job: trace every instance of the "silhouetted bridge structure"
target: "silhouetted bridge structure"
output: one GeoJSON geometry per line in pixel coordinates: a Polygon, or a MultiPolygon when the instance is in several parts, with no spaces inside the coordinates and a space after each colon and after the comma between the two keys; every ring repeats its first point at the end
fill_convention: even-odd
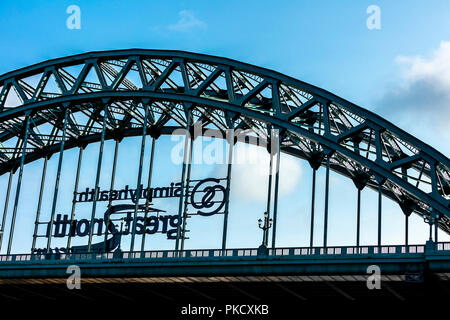
{"type": "MultiPolygon", "coordinates": [[[[4,205],[0,223],[0,295],[12,299],[29,294],[51,298],[47,288],[65,285],[67,266],[77,265],[82,269],[83,286],[120,285],[120,290],[93,289],[93,296],[121,294],[125,293],[135,298],[142,290],[166,300],[177,296],[177,290],[164,294],[149,287],[138,287],[147,283],[175,288],[178,284],[200,296],[214,297],[203,284],[219,283],[231,286],[230,295],[241,293],[249,298],[264,294],[264,286],[253,293],[245,283],[260,283],[271,287],[265,289],[302,300],[336,294],[345,298],[377,295],[366,288],[367,268],[373,264],[380,267],[386,294],[398,298],[428,295],[431,291],[441,296],[449,296],[450,244],[438,240],[439,230],[450,234],[450,161],[446,156],[377,115],[329,92],[280,73],[229,59],[180,51],[133,49],[90,53],[51,60],[0,75],[0,174],[7,185],[2,191],[4,205]],[[263,146],[270,155],[268,172],[267,209],[260,226],[263,231],[262,245],[258,248],[229,249],[230,194],[234,146],[239,142],[263,146]],[[309,248],[280,248],[277,243],[278,201],[280,158],[282,152],[308,162],[312,170],[309,248]],[[330,170],[353,181],[357,194],[355,247],[330,247],[328,236],[330,170]],[[193,141],[199,136],[221,137],[228,143],[227,177],[198,180],[191,176],[193,141]],[[180,181],[153,193],[153,160],[157,141],[161,135],[185,135],[180,181]],[[187,250],[188,219],[196,216],[217,215],[223,215],[221,244],[217,249],[187,250]],[[136,184],[131,188],[116,190],[116,171],[120,167],[118,154],[122,140],[129,137],[141,137],[136,184]],[[16,233],[26,229],[22,223],[31,215],[20,211],[22,185],[27,183],[24,167],[33,163],[37,169],[42,161],[42,170],[31,236],[16,233]],[[397,245],[385,244],[382,237],[383,199],[395,201],[404,217],[404,243],[397,245]],[[377,193],[376,244],[366,245],[361,244],[361,191],[367,187],[377,193]],[[81,193],[79,186],[85,148],[92,144],[99,144],[98,156],[90,162],[96,165],[95,184],[81,193]],[[323,239],[319,242],[313,231],[317,228],[316,205],[316,173],[322,167],[325,171],[323,218],[323,239]],[[418,214],[430,228],[427,244],[410,245],[409,216],[418,214]],[[58,155],[48,220],[44,221],[43,205],[48,181],[47,165],[53,155],[58,155]],[[166,233],[168,238],[175,241],[175,250],[149,251],[146,234],[166,233]],[[158,196],[179,200],[177,215],[166,215],[151,207],[151,198],[158,196]],[[104,144],[109,140],[114,140],[112,172],[107,172],[109,186],[102,186],[104,144]],[[60,185],[73,184],[73,192],[65,197],[72,199],[66,215],[59,215],[60,185]],[[62,156],[70,149],[79,151],[76,167],[67,168],[62,156]],[[88,218],[81,219],[79,201],[92,203],[88,218]],[[63,170],[74,170],[75,181],[61,181],[63,170]],[[108,202],[106,213],[100,219],[97,209],[101,201],[108,202]],[[147,137],[152,139],[149,161],[145,161],[147,137]],[[30,253],[19,255],[28,239],[31,245],[30,253]],[[73,242],[87,236],[86,245],[74,246],[73,242]],[[148,165],[148,180],[144,181],[144,168],[148,165]],[[199,192],[204,194],[201,200],[194,198],[199,192]]],[[[78,295],[60,287],[60,294],[78,295]]],[[[83,290],[83,298],[89,298],[89,293],[83,290]]]]}

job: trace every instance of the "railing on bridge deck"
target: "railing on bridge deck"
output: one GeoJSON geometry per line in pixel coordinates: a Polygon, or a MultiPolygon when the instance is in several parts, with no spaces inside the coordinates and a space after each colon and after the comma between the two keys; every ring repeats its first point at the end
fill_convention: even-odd
{"type": "MultiPolygon", "coordinates": [[[[74,261],[92,260],[97,261],[143,259],[169,259],[198,258],[243,257],[254,257],[258,256],[258,249],[247,249],[229,249],[185,250],[181,251],[169,250],[133,252],[98,253],[54,254],[22,254],[0,255],[0,264],[10,264],[16,262],[26,262],[37,263],[47,261],[74,261]]],[[[421,254],[425,254],[426,245],[401,245],[399,246],[391,245],[385,246],[370,246],[328,247],[281,248],[272,249],[268,249],[267,256],[275,257],[279,256],[300,257],[335,256],[376,255],[390,255],[421,254]]],[[[432,250],[436,252],[450,251],[450,242],[442,242],[434,244],[432,250]]]]}

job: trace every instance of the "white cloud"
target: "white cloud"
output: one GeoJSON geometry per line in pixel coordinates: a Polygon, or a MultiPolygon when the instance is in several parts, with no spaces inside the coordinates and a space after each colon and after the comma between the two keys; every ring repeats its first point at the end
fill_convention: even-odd
{"type": "MultiPolygon", "coordinates": [[[[237,144],[235,154],[245,153],[245,150],[239,150],[239,148],[248,148],[247,152],[251,153],[255,156],[246,163],[242,163],[242,159],[238,164],[233,165],[232,180],[232,197],[236,197],[245,201],[265,201],[267,198],[269,163],[270,158],[268,152],[264,149],[259,147],[242,145],[237,144]]],[[[302,168],[299,160],[285,154],[281,154],[280,169],[279,197],[283,197],[292,193],[299,182],[302,174],[302,168]]],[[[276,157],[274,157],[274,173],[276,166],[276,157]]],[[[272,183],[274,183],[275,175],[273,175],[272,183]]]]}
{"type": "Polygon", "coordinates": [[[166,28],[173,31],[182,32],[186,32],[196,28],[200,28],[202,29],[206,28],[207,24],[202,21],[198,19],[192,11],[188,10],[183,10],[179,12],[179,19],[176,24],[174,24],[170,25],[166,28]]]}
{"type": "Polygon", "coordinates": [[[400,68],[400,78],[387,91],[378,102],[377,110],[388,119],[395,123],[410,133],[430,144],[444,153],[450,151],[449,144],[444,141],[450,139],[450,130],[448,125],[450,118],[450,41],[442,41],[439,47],[428,56],[397,56],[396,61],[400,68]]]}
{"type": "Polygon", "coordinates": [[[397,56],[396,61],[403,67],[402,74],[406,87],[410,87],[416,83],[422,81],[426,81],[434,84],[437,90],[449,92],[450,86],[450,41],[442,41],[439,48],[433,52],[430,58],[425,58],[421,56],[407,57],[409,56],[397,56]]]}

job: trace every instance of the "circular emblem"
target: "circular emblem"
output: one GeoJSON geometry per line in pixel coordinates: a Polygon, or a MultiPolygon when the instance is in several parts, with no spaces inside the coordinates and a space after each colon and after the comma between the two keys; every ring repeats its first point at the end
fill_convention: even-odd
{"type": "Polygon", "coordinates": [[[208,178],[200,181],[195,185],[190,195],[191,205],[196,209],[198,214],[204,216],[210,216],[215,214],[219,212],[223,207],[225,203],[225,194],[226,190],[220,183],[219,179],[212,178],[208,178]]]}

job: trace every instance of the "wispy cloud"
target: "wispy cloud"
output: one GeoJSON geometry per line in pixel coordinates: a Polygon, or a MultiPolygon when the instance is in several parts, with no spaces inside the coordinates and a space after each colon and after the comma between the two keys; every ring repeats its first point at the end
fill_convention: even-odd
{"type": "Polygon", "coordinates": [[[420,56],[409,57],[407,56],[397,56],[397,62],[404,66],[403,75],[407,86],[410,86],[419,81],[426,81],[434,84],[437,90],[446,91],[450,88],[450,41],[442,41],[439,48],[432,53],[431,57],[427,58],[420,56]]]}
{"type": "MultiPolygon", "coordinates": [[[[426,138],[429,142],[435,146],[440,144],[440,140],[434,141],[437,136],[444,136],[450,139],[450,129],[449,125],[450,117],[450,41],[442,41],[439,47],[431,53],[428,57],[418,56],[397,56],[396,61],[400,68],[400,80],[387,91],[378,102],[378,111],[398,124],[411,133],[418,135],[419,138],[426,138]]],[[[450,148],[445,147],[446,151],[450,150],[450,148]]]]}
{"type": "Polygon", "coordinates": [[[197,18],[193,12],[189,10],[183,10],[179,12],[179,20],[174,24],[168,25],[166,28],[169,30],[179,32],[187,32],[191,31],[195,29],[204,29],[207,27],[206,23],[197,18]]]}
{"type": "MultiPolygon", "coordinates": [[[[269,153],[264,149],[259,147],[237,144],[235,154],[238,155],[244,152],[253,153],[258,160],[257,162],[249,160],[248,163],[241,163],[233,165],[232,184],[231,188],[232,192],[232,196],[236,196],[238,200],[247,201],[265,201],[267,198],[269,163],[269,153]]],[[[287,196],[293,192],[301,179],[302,173],[302,168],[299,160],[285,154],[281,154],[280,167],[280,173],[279,196],[283,197],[287,196]]],[[[271,179],[273,184],[275,179],[271,179]]],[[[275,170],[275,162],[274,167],[275,170]]]]}

